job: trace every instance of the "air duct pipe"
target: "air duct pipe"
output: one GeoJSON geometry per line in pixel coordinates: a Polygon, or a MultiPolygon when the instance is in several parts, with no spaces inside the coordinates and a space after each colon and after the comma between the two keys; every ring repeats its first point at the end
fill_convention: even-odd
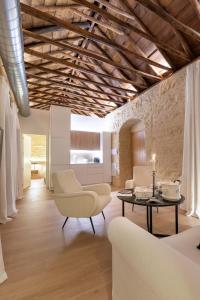
{"type": "Polygon", "coordinates": [[[25,117],[29,116],[30,113],[29,108],[28,91],[24,63],[23,52],[23,42],[21,26],[20,9],[18,0],[1,0],[0,3],[0,54],[7,76],[11,88],[21,115],[25,117]]]}

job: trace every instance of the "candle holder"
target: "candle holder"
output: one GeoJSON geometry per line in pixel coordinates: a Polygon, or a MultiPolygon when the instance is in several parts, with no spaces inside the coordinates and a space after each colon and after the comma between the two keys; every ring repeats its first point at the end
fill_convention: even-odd
{"type": "Polygon", "coordinates": [[[152,197],[155,197],[155,191],[156,187],[155,182],[156,171],[155,170],[153,171],[152,172],[153,186],[153,190],[152,197]]]}

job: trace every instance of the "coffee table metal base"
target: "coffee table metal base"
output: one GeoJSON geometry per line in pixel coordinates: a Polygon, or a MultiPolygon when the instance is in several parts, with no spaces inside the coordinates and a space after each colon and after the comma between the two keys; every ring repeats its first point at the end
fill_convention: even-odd
{"type": "MultiPolygon", "coordinates": [[[[147,228],[148,232],[160,238],[169,236],[170,235],[155,233],[153,233],[153,207],[155,207],[156,206],[146,205],[146,216],[147,228]]],[[[175,209],[175,231],[177,235],[179,231],[179,220],[178,216],[179,210],[179,204],[175,204],[177,205],[174,205],[175,209]]],[[[122,200],[122,216],[125,216],[125,201],[122,200]]]]}

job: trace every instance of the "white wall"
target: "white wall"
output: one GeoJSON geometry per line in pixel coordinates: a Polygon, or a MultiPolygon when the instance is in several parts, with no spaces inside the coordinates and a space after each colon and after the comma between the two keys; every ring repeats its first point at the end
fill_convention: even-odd
{"type": "Polygon", "coordinates": [[[49,139],[50,147],[49,159],[50,171],[50,186],[51,188],[53,184],[52,181],[52,173],[59,170],[67,169],[69,168],[70,160],[70,117],[71,111],[70,109],[66,107],[56,106],[52,105],[50,109],[50,141],[49,139]]]}
{"type": "Polygon", "coordinates": [[[71,114],[71,130],[83,131],[96,132],[100,132],[104,131],[104,118],[100,118],[93,116],[86,116],[71,114]]]}
{"type": "Polygon", "coordinates": [[[30,109],[31,115],[28,117],[23,117],[19,115],[19,116],[20,125],[22,133],[27,134],[47,135],[49,135],[50,117],[49,111],[42,110],[36,109],[30,109]]]}
{"type": "Polygon", "coordinates": [[[49,157],[47,166],[47,174],[49,172],[49,176],[47,175],[47,186],[50,178],[50,187],[52,187],[51,174],[56,170],[66,169],[72,167],[77,171],[77,175],[84,174],[88,175],[81,176],[80,180],[82,184],[86,184],[105,181],[110,183],[111,179],[110,171],[111,173],[111,136],[104,133],[105,129],[105,119],[92,116],[86,116],[71,114],[69,109],[64,107],[52,106],[50,112],[36,109],[31,109],[31,113],[30,117],[26,118],[20,116],[20,124],[22,133],[27,134],[47,135],[49,138],[49,157]],[[102,137],[103,141],[102,146],[104,161],[103,165],[95,166],[96,165],[90,166],[70,166],[70,130],[97,132],[102,132],[102,137]],[[95,177],[94,174],[98,175],[99,178],[95,177]],[[70,118],[71,120],[71,126],[70,123],[70,118]],[[84,168],[85,174],[83,171],[84,168]]]}

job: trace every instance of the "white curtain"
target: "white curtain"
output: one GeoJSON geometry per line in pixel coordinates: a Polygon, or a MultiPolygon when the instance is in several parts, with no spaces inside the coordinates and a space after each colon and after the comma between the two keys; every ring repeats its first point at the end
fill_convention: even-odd
{"type": "Polygon", "coordinates": [[[22,171],[22,154],[20,140],[20,130],[18,117],[16,104],[14,102],[11,106],[10,104],[9,85],[3,76],[0,76],[0,126],[3,130],[4,133],[3,138],[3,142],[2,157],[0,169],[0,223],[5,223],[10,220],[10,217],[14,217],[17,213],[16,204],[16,199],[21,198],[22,196],[22,182],[23,178],[22,171]]]}
{"type": "MultiPolygon", "coordinates": [[[[3,138],[2,155],[0,163],[0,223],[5,223],[12,219],[9,217],[14,217],[17,212],[16,205],[16,199],[22,198],[23,186],[23,173],[21,139],[19,122],[16,104],[13,102],[11,106],[10,100],[9,87],[8,83],[4,77],[0,75],[0,126],[3,131],[3,138]]],[[[0,284],[7,279],[7,275],[5,271],[1,243],[1,238],[0,241],[0,284]]]]}
{"type": "Polygon", "coordinates": [[[195,216],[200,218],[200,61],[198,61],[187,67],[186,74],[185,102],[185,114],[184,137],[183,159],[182,182],[182,192],[186,198],[185,207],[189,215],[195,216]]]}
{"type": "Polygon", "coordinates": [[[7,211],[7,206],[6,187],[6,158],[5,137],[5,130],[6,124],[5,126],[6,120],[6,104],[10,102],[9,93],[9,88],[7,83],[4,77],[0,75],[0,126],[3,130],[3,137],[2,156],[0,168],[0,223],[5,223],[9,220],[7,216],[8,216],[7,211]]]}
{"type": "Polygon", "coordinates": [[[2,252],[1,239],[0,240],[0,284],[7,279],[7,275],[5,271],[4,265],[2,252]]]}

